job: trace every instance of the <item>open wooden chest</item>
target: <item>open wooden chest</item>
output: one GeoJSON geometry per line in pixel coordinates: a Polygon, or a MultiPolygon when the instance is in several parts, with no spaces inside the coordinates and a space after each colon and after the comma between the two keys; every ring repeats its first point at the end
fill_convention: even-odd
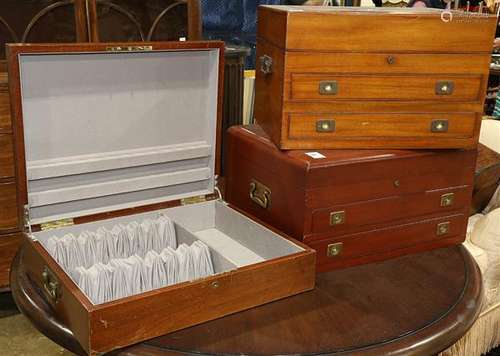
{"type": "Polygon", "coordinates": [[[221,103],[223,44],[219,42],[173,43],[33,45],[12,45],[8,47],[10,88],[15,125],[18,184],[19,214],[25,221],[25,252],[26,270],[62,323],[68,327],[89,355],[104,352],[311,289],[315,279],[315,252],[306,246],[276,233],[228,205],[216,193],[221,103]],[[127,264],[133,256],[134,270],[127,264]]]}

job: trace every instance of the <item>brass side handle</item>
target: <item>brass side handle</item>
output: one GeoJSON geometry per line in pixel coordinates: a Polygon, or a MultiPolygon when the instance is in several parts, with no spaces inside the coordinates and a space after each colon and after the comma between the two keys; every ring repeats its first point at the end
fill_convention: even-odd
{"type": "Polygon", "coordinates": [[[61,291],[59,282],[53,273],[53,272],[48,269],[48,267],[44,267],[42,274],[42,278],[43,288],[50,300],[53,304],[57,304],[60,299],[61,295],[61,291]]]}
{"type": "Polygon", "coordinates": [[[271,200],[271,190],[259,182],[254,180],[250,184],[250,188],[249,195],[251,200],[262,208],[266,209],[270,206],[271,200]]]}
{"type": "Polygon", "coordinates": [[[273,61],[271,57],[267,55],[264,55],[259,58],[260,66],[260,71],[265,75],[271,74],[272,73],[273,65],[273,61]]]}

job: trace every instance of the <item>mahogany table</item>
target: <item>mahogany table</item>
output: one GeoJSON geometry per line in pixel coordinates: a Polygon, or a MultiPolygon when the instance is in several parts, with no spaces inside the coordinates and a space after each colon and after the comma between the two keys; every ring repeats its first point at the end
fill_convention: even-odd
{"type": "MultiPolygon", "coordinates": [[[[472,325],[479,313],[482,297],[481,275],[473,259],[463,247],[457,246],[403,257],[383,262],[320,274],[317,278],[317,286],[315,290],[163,336],[113,353],[121,356],[189,354],[204,355],[262,354],[299,355],[337,354],[400,355],[433,355],[445,349],[457,341],[472,325]]],[[[21,248],[13,263],[11,275],[11,287],[14,298],[19,308],[41,332],[59,344],[78,354],[83,352],[69,330],[58,322],[48,305],[27,278],[23,266],[23,249],[21,248]]]]}

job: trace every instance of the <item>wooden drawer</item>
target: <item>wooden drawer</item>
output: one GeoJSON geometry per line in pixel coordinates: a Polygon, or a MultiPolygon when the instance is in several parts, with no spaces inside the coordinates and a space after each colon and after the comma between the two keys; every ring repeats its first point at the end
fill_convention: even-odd
{"type": "Polygon", "coordinates": [[[10,267],[13,259],[22,241],[21,233],[17,233],[13,234],[5,235],[0,235],[0,290],[2,290],[9,287],[10,282],[9,279],[10,267]]]}
{"type": "Polygon", "coordinates": [[[482,78],[480,75],[461,76],[445,75],[388,75],[378,74],[368,75],[346,74],[325,75],[303,74],[292,74],[290,100],[393,100],[422,101],[426,100],[435,101],[479,101],[482,94],[480,91],[482,78]]]}
{"type": "MultiPolygon", "coordinates": [[[[488,74],[485,69],[489,67],[491,55],[487,54],[444,54],[422,53],[367,53],[363,52],[357,53],[313,52],[286,52],[286,71],[290,77],[294,73],[375,73],[394,74],[398,73],[415,74],[470,74],[474,73],[481,74],[488,74]]],[[[264,46],[266,54],[272,57],[277,55],[268,46],[264,46]]]]}
{"type": "Polygon", "coordinates": [[[14,176],[14,168],[13,149],[12,134],[0,134],[0,179],[5,178],[9,178],[14,176]]]}
{"type": "Polygon", "coordinates": [[[388,137],[395,138],[444,138],[473,138],[476,125],[476,113],[410,113],[406,114],[398,113],[332,113],[330,114],[289,114],[288,139],[322,139],[329,140],[353,138],[357,140],[388,137]],[[322,130],[322,125],[329,125],[330,129],[322,130]]]}
{"type": "Polygon", "coordinates": [[[16,184],[13,182],[5,182],[0,184],[0,233],[3,231],[8,231],[15,230],[19,228],[18,214],[18,207],[16,193],[16,184]]]}
{"type": "Polygon", "coordinates": [[[3,91],[0,85],[0,133],[4,133],[5,132],[9,133],[12,132],[11,122],[10,109],[10,102],[9,95],[8,91],[3,91]]]}
{"type": "Polygon", "coordinates": [[[348,204],[333,206],[329,208],[316,210],[312,214],[312,233],[328,233],[333,236],[338,236],[348,231],[357,231],[369,228],[369,226],[379,225],[404,219],[420,216],[450,212],[454,210],[461,210],[469,206],[471,193],[471,187],[459,187],[451,189],[430,191],[421,193],[399,196],[391,196],[385,198],[348,204]]]}
{"type": "Polygon", "coordinates": [[[392,226],[375,230],[318,241],[305,242],[317,251],[317,270],[321,271],[374,261],[380,260],[410,252],[421,251],[459,243],[464,240],[467,221],[467,215],[462,213],[424,220],[397,226],[392,226]]]}

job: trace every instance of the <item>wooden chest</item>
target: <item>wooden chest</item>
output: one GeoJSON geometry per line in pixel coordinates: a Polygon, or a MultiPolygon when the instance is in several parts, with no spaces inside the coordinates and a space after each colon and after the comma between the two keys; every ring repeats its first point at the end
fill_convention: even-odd
{"type": "Polygon", "coordinates": [[[317,252],[318,271],[322,271],[460,243],[464,240],[470,207],[476,150],[318,150],[314,151],[300,150],[280,151],[268,138],[259,126],[232,127],[228,131],[228,151],[226,171],[226,200],[233,205],[314,248],[317,252]]]}
{"type": "Polygon", "coordinates": [[[91,354],[102,353],[314,288],[316,254],[311,248],[276,233],[234,209],[215,194],[220,141],[217,133],[220,127],[223,46],[222,42],[164,43],[125,44],[12,45],[8,47],[10,86],[15,127],[18,188],[22,217],[25,223],[25,269],[55,312],[59,323],[70,329],[85,351],[91,354]]]}
{"type": "Polygon", "coordinates": [[[460,12],[444,13],[437,9],[381,9],[275,6],[260,6],[258,16],[258,26],[255,119],[281,149],[378,148],[471,148],[477,143],[487,84],[492,46],[497,20],[495,16],[460,12]]]}

